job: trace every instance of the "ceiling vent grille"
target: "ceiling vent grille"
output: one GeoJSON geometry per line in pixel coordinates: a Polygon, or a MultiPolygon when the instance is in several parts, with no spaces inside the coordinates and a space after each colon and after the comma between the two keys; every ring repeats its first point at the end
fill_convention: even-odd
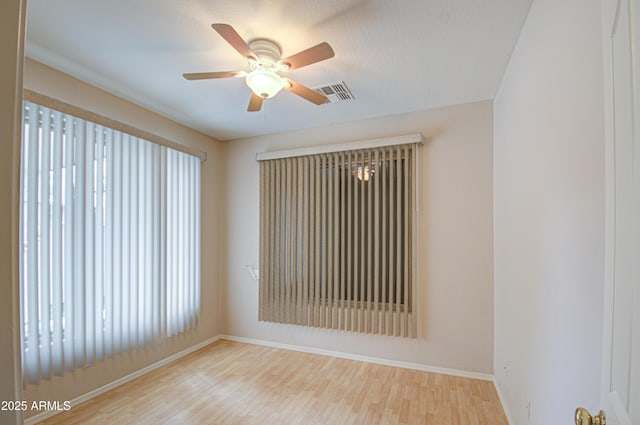
{"type": "Polygon", "coordinates": [[[331,103],[336,103],[355,99],[353,95],[347,86],[344,82],[340,82],[336,83],[332,83],[324,86],[314,88],[315,91],[326,96],[329,100],[324,104],[331,103]]]}

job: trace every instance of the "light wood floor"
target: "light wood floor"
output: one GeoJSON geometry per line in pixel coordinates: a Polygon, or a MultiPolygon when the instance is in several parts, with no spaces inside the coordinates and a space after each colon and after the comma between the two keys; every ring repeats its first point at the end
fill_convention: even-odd
{"type": "Polygon", "coordinates": [[[261,424],[355,424],[508,425],[492,382],[436,374],[226,341],[219,341],[43,422],[50,425],[97,424],[261,424]]]}

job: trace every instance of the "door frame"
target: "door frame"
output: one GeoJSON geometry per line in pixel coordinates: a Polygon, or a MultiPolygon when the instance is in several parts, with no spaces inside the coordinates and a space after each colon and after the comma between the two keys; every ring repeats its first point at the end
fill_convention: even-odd
{"type": "MultiPolygon", "coordinates": [[[[612,349],[614,341],[614,302],[616,250],[616,156],[614,92],[613,59],[613,39],[617,30],[621,9],[627,0],[601,0],[602,8],[604,105],[605,153],[605,227],[604,295],[601,384],[600,403],[613,424],[632,425],[626,409],[617,394],[611,391],[612,359],[612,349]]],[[[638,15],[640,7],[632,7],[633,15],[631,19],[631,24],[634,43],[639,46],[637,26],[640,21],[638,15]]],[[[634,139],[640,129],[640,123],[636,113],[633,119],[633,125],[635,132],[634,139]]],[[[634,105],[640,105],[638,87],[634,87],[633,100],[634,105]]],[[[638,189],[634,188],[633,202],[637,208],[639,199],[638,189]]],[[[636,75],[639,68],[638,57],[632,58],[636,75]]],[[[640,0],[629,0],[634,5],[639,4],[640,0]]],[[[639,161],[634,157],[634,164],[640,165],[639,161]]],[[[637,322],[638,312],[631,312],[636,315],[637,322]]]]}
{"type": "MultiPolygon", "coordinates": [[[[0,54],[2,58],[0,65],[0,178],[2,182],[0,188],[0,267],[3,271],[3,279],[0,285],[0,297],[2,305],[0,309],[0,366],[2,370],[2,380],[0,380],[0,401],[22,401],[22,391],[20,367],[19,310],[19,262],[18,257],[19,235],[19,163],[21,132],[22,80],[24,56],[23,54],[26,16],[26,0],[0,0],[0,54]]],[[[18,409],[1,409],[0,414],[0,422],[4,424],[23,424],[23,413],[18,409]]]]}

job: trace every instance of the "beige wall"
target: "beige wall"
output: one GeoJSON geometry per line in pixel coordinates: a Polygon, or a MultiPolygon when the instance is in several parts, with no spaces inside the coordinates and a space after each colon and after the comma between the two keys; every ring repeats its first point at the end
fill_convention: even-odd
{"type": "MultiPolygon", "coordinates": [[[[0,401],[21,400],[21,389],[18,378],[19,362],[19,342],[15,329],[19,326],[17,301],[18,291],[17,248],[18,244],[17,227],[18,208],[17,195],[18,184],[17,173],[19,161],[20,110],[23,52],[25,3],[20,0],[1,0],[0,5],[0,70],[0,183],[0,239],[0,269],[2,273],[0,280],[0,401]]],[[[19,411],[0,410],[0,424],[20,424],[22,415],[19,411]]]]}
{"type": "Polygon", "coordinates": [[[231,335],[432,366],[492,374],[493,318],[492,221],[492,102],[482,102],[305,130],[225,142],[224,147],[223,218],[225,225],[223,260],[224,274],[223,298],[224,332],[231,335]],[[256,153],[287,148],[327,144],[406,134],[420,132],[428,139],[424,147],[422,192],[424,201],[420,239],[422,250],[419,261],[421,276],[419,283],[419,338],[414,340],[264,323],[257,321],[258,284],[241,265],[258,262],[258,203],[259,193],[258,164],[255,159],[256,153]]]}
{"type": "Polygon", "coordinates": [[[593,412],[599,410],[604,267],[604,133],[603,62],[601,38],[601,5],[599,0],[535,0],[495,100],[494,118],[495,306],[495,376],[514,424],[571,423],[574,409],[582,405],[593,412]]]}
{"type": "Polygon", "coordinates": [[[23,87],[111,118],[207,153],[208,160],[202,163],[202,270],[201,311],[199,326],[192,332],[177,336],[169,341],[134,353],[117,356],[113,359],[48,382],[44,381],[37,387],[29,386],[25,393],[26,400],[69,400],[164,358],[215,336],[221,332],[220,321],[220,234],[220,223],[221,171],[219,165],[221,161],[221,144],[211,138],[73,78],[37,62],[26,60],[23,87]]]}

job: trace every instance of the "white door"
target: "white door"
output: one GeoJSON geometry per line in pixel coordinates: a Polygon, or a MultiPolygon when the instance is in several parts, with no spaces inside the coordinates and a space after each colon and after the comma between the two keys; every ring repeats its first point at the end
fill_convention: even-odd
{"type": "Polygon", "coordinates": [[[601,405],[606,412],[608,424],[640,425],[640,139],[640,74],[639,49],[640,15],[640,0],[603,0],[603,17],[605,76],[605,98],[607,102],[607,152],[607,209],[606,282],[601,405]]]}

